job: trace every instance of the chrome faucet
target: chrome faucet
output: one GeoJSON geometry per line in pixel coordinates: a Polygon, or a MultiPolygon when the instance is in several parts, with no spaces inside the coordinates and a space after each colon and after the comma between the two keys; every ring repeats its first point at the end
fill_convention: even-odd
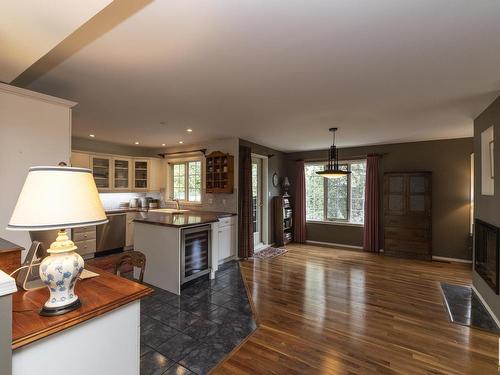
{"type": "Polygon", "coordinates": [[[176,202],[176,209],[179,210],[180,210],[180,206],[179,199],[174,199],[176,198],[171,197],[171,200],[176,202]]]}

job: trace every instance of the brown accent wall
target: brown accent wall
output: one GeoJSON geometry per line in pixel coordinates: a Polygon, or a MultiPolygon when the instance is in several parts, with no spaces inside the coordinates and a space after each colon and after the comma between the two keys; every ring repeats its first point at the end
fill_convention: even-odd
{"type": "Polygon", "coordinates": [[[252,153],[266,156],[271,155],[275,155],[268,159],[268,174],[267,178],[268,186],[268,192],[271,194],[268,196],[269,208],[268,224],[269,238],[269,242],[274,244],[274,219],[272,205],[272,197],[277,196],[281,194],[281,187],[274,187],[272,181],[272,177],[275,172],[278,175],[281,183],[283,177],[287,176],[287,166],[285,153],[263,146],[241,139],[240,140],[240,145],[250,147],[252,153]]]}
{"type": "MultiPolygon", "coordinates": [[[[474,120],[474,152],[475,158],[474,172],[475,176],[474,197],[474,217],[496,226],[500,227],[500,182],[496,178],[493,196],[485,196],[481,194],[481,133],[491,126],[494,126],[494,138],[496,143],[500,136],[500,96],[480,115],[474,120]]],[[[473,285],[493,311],[497,317],[500,317],[500,298],[486,283],[479,274],[473,271],[473,285]]],[[[495,144],[494,153],[494,176],[500,176],[500,148],[495,144]]]]}
{"type": "MultiPolygon", "coordinates": [[[[471,252],[468,245],[469,223],[470,175],[470,155],[473,151],[473,138],[468,138],[371,146],[340,149],[339,153],[340,159],[352,159],[365,156],[371,153],[383,154],[380,165],[380,184],[384,172],[405,171],[433,171],[433,207],[432,211],[433,227],[433,255],[438,256],[471,260],[471,252]]],[[[329,242],[355,246],[362,246],[363,228],[348,226],[307,223],[307,239],[312,241],[329,242]]],[[[287,154],[289,172],[292,184],[294,183],[292,174],[294,161],[298,159],[325,159],[327,155],[327,150],[319,150],[287,154]]],[[[383,246],[383,231],[381,227],[382,248],[383,246]]]]}

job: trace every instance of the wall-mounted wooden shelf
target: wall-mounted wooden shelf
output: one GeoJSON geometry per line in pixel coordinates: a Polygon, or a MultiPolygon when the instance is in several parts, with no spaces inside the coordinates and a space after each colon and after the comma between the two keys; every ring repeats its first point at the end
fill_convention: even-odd
{"type": "Polygon", "coordinates": [[[205,177],[206,193],[233,193],[234,187],[234,156],[219,151],[215,151],[206,156],[206,179],[205,177]]]}

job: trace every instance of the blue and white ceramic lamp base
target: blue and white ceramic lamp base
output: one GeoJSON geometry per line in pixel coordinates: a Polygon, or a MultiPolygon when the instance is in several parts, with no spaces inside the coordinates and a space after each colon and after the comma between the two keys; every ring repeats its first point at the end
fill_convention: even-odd
{"type": "Polygon", "coordinates": [[[76,309],[80,307],[81,303],[74,290],[77,281],[84,268],[84,260],[79,254],[74,251],[78,248],[74,244],[68,237],[65,231],[61,230],[58,234],[58,238],[47,251],[50,255],[43,259],[40,265],[40,277],[44,284],[49,288],[50,296],[40,312],[41,315],[47,316],[60,315],[76,309]]]}

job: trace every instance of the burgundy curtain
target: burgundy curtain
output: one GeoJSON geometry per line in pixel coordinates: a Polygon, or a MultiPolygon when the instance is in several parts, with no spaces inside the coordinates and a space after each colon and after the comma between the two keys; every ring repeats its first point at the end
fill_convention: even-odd
{"type": "Polygon", "coordinates": [[[248,258],[253,256],[254,245],[253,236],[252,204],[251,177],[251,149],[248,147],[240,146],[239,151],[239,216],[238,234],[239,249],[238,253],[240,258],[248,258]]]}
{"type": "Polygon", "coordinates": [[[367,159],[365,190],[364,217],[364,251],[379,252],[380,249],[379,244],[379,180],[379,155],[370,155],[367,159]]]}
{"type": "Polygon", "coordinates": [[[295,171],[295,178],[294,199],[295,203],[294,216],[294,241],[300,243],[306,243],[306,201],[305,180],[304,161],[300,160],[296,162],[295,171]]]}

